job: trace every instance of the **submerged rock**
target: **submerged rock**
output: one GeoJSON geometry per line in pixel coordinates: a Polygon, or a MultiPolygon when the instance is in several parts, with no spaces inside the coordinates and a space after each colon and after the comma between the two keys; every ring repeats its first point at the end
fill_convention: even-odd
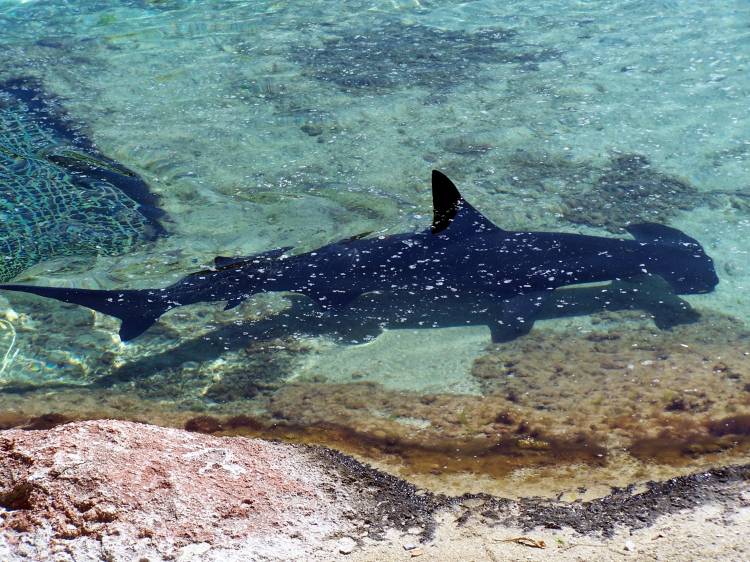
{"type": "Polygon", "coordinates": [[[569,191],[563,195],[564,217],[571,222],[606,228],[613,232],[621,232],[622,227],[632,223],[647,222],[667,223],[677,212],[694,208],[701,202],[698,190],[689,183],[656,170],[648,158],[638,154],[623,154],[612,160],[592,188],[569,191]]]}
{"type": "Polygon", "coordinates": [[[519,64],[531,70],[535,69],[536,63],[560,56],[557,51],[512,41],[516,36],[516,31],[504,29],[484,29],[471,33],[463,31],[445,30],[418,24],[407,24],[392,21],[365,28],[349,28],[326,40],[322,46],[303,45],[292,52],[293,59],[305,66],[309,74],[322,81],[332,83],[346,91],[369,91],[382,92],[402,87],[421,86],[441,90],[476,76],[481,64],[519,64]]]}

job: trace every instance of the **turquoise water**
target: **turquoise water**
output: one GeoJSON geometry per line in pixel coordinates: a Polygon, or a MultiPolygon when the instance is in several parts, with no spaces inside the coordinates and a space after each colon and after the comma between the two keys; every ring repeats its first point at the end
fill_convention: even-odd
{"type": "Polygon", "coordinates": [[[167,235],[113,255],[49,256],[17,275],[16,282],[91,288],[158,288],[211,263],[215,255],[246,255],[289,245],[299,252],[364,232],[387,234],[426,228],[431,218],[430,169],[446,171],[476,208],[503,228],[555,230],[622,237],[624,223],[650,220],[675,226],[697,238],[715,260],[721,284],[710,294],[626,301],[618,309],[562,318],[553,311],[524,339],[493,347],[486,326],[389,330],[361,345],[343,345],[329,334],[301,334],[292,327],[299,309],[284,295],[262,295],[233,310],[204,303],[170,312],[149,333],[127,345],[118,340],[116,319],[29,296],[1,295],[0,411],[12,422],[51,412],[72,416],[110,415],[179,425],[196,415],[225,416],[256,416],[297,438],[312,426],[323,433],[304,436],[358,452],[377,462],[406,463],[405,473],[441,473],[439,457],[455,438],[474,452],[453,458],[456,473],[480,472],[499,479],[518,467],[585,462],[607,454],[607,466],[631,477],[661,449],[671,452],[658,463],[720,463],[743,455],[744,430],[713,431],[710,424],[749,415],[750,361],[748,354],[750,191],[750,6],[742,1],[519,2],[374,1],[370,2],[0,1],[0,80],[35,78],[106,157],[137,173],[160,198],[167,235]],[[508,444],[501,470],[467,461],[499,434],[508,444]],[[571,435],[586,432],[590,454],[572,454],[571,435]],[[663,315],[679,316],[672,330],[659,326],[663,315]],[[701,319],[679,317],[689,305],[701,319]],[[401,444],[393,450],[377,445],[388,440],[401,444]]]}

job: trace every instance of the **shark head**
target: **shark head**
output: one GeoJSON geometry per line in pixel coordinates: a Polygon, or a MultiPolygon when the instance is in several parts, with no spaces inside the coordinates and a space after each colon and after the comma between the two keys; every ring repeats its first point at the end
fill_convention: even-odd
{"type": "Polygon", "coordinates": [[[653,246],[657,268],[654,272],[663,277],[677,294],[698,294],[712,292],[719,282],[712,259],[705,251],[699,242],[676,229],[655,223],[630,224],[626,230],[639,241],[653,246]]]}
{"type": "Polygon", "coordinates": [[[667,273],[662,273],[677,294],[698,294],[712,292],[719,282],[712,259],[698,246],[699,251],[690,251],[680,256],[673,256],[663,264],[668,267],[667,273]]]}

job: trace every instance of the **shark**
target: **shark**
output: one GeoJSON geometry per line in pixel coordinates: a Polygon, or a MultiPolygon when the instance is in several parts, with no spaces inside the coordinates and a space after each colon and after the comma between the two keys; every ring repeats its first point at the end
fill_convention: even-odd
{"type": "Polygon", "coordinates": [[[719,282],[712,259],[698,241],[677,229],[656,223],[631,224],[625,227],[632,239],[585,235],[577,233],[505,230],[493,223],[464,199],[455,184],[441,171],[432,170],[433,221],[430,227],[421,231],[387,235],[357,235],[296,255],[289,246],[242,257],[217,256],[212,267],[191,273],[164,288],[106,290],[9,284],[0,285],[1,290],[19,291],[78,305],[121,319],[119,337],[126,342],[143,334],[168,310],[201,302],[224,302],[228,311],[259,292],[282,292],[303,295],[329,320],[356,310],[357,302],[385,299],[405,319],[418,313],[429,319],[429,310],[460,310],[463,316],[478,318],[489,327],[493,340],[506,340],[527,333],[557,289],[591,283],[626,281],[656,276],[662,279],[676,295],[710,293],[719,282]]]}

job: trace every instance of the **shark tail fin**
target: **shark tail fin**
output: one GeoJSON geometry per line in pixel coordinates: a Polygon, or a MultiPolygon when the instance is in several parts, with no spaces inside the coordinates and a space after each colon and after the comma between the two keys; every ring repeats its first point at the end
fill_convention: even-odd
{"type": "Polygon", "coordinates": [[[69,303],[81,305],[102,313],[119,318],[121,322],[119,334],[122,341],[128,341],[140,335],[153,325],[162,314],[177,305],[162,296],[158,290],[101,290],[49,287],[25,285],[0,285],[0,289],[29,293],[69,303]]]}

